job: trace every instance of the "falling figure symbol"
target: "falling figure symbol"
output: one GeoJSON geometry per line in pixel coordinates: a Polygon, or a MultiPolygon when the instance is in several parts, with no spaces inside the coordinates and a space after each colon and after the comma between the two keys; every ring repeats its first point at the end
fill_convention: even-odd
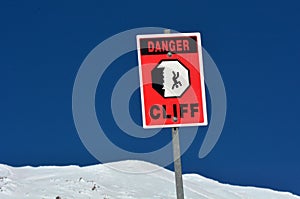
{"type": "Polygon", "coordinates": [[[158,92],[162,97],[167,98],[180,98],[186,90],[190,87],[190,83],[189,70],[177,60],[163,60],[151,71],[152,83],[152,88],[158,92]]]}
{"type": "Polygon", "coordinates": [[[174,90],[174,87],[178,88],[180,84],[181,87],[182,86],[181,81],[176,80],[179,78],[179,72],[176,73],[176,75],[174,71],[172,71],[173,75],[172,79],[174,83],[172,87],[172,90],[174,90]]]}

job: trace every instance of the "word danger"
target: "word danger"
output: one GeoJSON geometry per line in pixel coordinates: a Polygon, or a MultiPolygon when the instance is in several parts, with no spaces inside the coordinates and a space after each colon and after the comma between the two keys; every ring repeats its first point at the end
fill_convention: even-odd
{"type": "Polygon", "coordinates": [[[191,117],[195,117],[195,113],[199,112],[199,104],[197,103],[193,103],[191,104],[173,104],[172,107],[168,107],[168,109],[166,105],[158,105],[156,104],[151,106],[150,109],[149,114],[150,112],[150,117],[155,120],[163,118],[164,119],[169,119],[174,117],[178,118],[191,117]],[[179,115],[178,112],[178,108],[179,110],[179,115]]]}
{"type": "Polygon", "coordinates": [[[141,55],[150,55],[161,54],[165,54],[169,52],[176,53],[193,53],[197,52],[197,38],[192,36],[191,37],[185,36],[187,37],[181,36],[183,37],[179,37],[159,38],[152,38],[140,39],[141,51],[141,55]]]}
{"type": "Polygon", "coordinates": [[[189,51],[190,47],[189,46],[189,41],[185,39],[183,40],[169,40],[155,41],[148,41],[148,51],[151,52],[163,52],[161,51],[167,52],[171,51],[172,52],[177,51],[175,52],[185,51],[189,51]]]}

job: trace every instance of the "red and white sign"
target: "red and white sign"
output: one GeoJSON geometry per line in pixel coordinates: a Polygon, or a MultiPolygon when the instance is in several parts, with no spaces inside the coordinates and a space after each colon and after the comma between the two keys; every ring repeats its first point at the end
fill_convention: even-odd
{"type": "Polygon", "coordinates": [[[137,43],[139,67],[140,83],[142,105],[143,125],[144,128],[154,128],[207,125],[207,117],[204,78],[203,71],[202,51],[200,33],[175,33],[171,34],[161,34],[137,35],[137,43]]]}

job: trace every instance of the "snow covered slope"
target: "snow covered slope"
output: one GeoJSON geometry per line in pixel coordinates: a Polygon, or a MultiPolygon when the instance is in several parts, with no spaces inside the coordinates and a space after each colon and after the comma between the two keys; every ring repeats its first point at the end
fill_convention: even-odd
{"type": "MultiPolygon", "coordinates": [[[[0,164],[0,199],[54,199],[59,196],[62,199],[86,199],[90,198],[101,199],[172,199],[176,199],[174,180],[174,173],[158,166],[149,163],[138,161],[124,161],[120,162],[84,167],[73,166],[61,167],[55,167],[51,166],[43,167],[25,167],[15,168],[0,164]]],[[[200,176],[195,174],[184,175],[185,193],[186,199],[300,199],[300,197],[289,193],[272,191],[272,190],[250,187],[241,187],[223,184],[217,182],[200,176]]]]}

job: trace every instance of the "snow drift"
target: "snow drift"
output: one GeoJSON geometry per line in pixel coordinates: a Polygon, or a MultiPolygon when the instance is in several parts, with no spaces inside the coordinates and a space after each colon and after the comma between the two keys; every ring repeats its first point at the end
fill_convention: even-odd
{"type": "MultiPolygon", "coordinates": [[[[60,167],[49,166],[45,167],[22,167],[16,168],[0,164],[0,199],[53,199],[57,198],[66,199],[127,199],[175,199],[176,197],[173,172],[152,164],[140,161],[124,161],[112,163],[85,167],[72,166],[60,167]]],[[[242,187],[223,184],[213,180],[208,179],[196,174],[187,174],[183,176],[185,196],[186,199],[300,199],[300,197],[286,192],[279,192],[267,189],[251,187],[242,187]]]]}

